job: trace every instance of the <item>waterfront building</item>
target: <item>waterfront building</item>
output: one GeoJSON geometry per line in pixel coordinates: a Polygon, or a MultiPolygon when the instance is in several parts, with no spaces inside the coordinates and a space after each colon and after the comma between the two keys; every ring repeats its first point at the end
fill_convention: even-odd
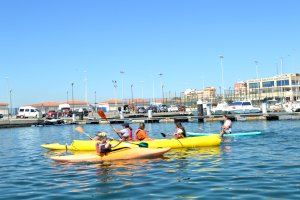
{"type": "Polygon", "coordinates": [[[204,101],[211,102],[215,101],[216,97],[216,88],[212,87],[207,87],[202,90],[191,89],[187,89],[183,92],[184,98],[187,101],[195,101],[200,100],[204,101]]]}
{"type": "Polygon", "coordinates": [[[237,100],[247,100],[247,83],[242,81],[243,82],[238,82],[234,84],[234,99],[237,100]]]}
{"type": "MultiPolygon", "coordinates": [[[[108,99],[107,101],[99,102],[99,106],[102,107],[106,107],[106,110],[109,111],[117,111],[119,107],[131,105],[138,106],[146,106],[150,105],[150,100],[148,99],[135,98],[133,99],[124,99],[122,102],[122,99],[108,99]]],[[[159,99],[156,100],[159,101],[159,99]]]]}
{"type": "Polygon", "coordinates": [[[74,109],[84,108],[88,109],[89,107],[89,106],[88,102],[79,100],[73,100],[75,101],[70,100],[66,102],[63,102],[49,101],[36,103],[29,105],[39,109],[42,113],[46,113],[50,110],[58,110],[59,105],[62,104],[69,104],[72,110],[74,106],[74,109]]]}
{"type": "Polygon", "coordinates": [[[255,101],[262,101],[268,99],[275,99],[289,101],[294,101],[300,99],[300,74],[296,73],[292,74],[284,74],[271,77],[256,79],[246,80],[247,86],[247,93],[246,95],[250,100],[255,101]]]}
{"type": "Polygon", "coordinates": [[[1,102],[0,103],[0,114],[4,115],[8,115],[8,106],[9,104],[1,102]]]}

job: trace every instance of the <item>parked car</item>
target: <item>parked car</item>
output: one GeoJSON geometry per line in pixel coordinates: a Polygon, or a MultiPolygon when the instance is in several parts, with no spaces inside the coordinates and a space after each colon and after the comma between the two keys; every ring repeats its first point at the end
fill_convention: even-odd
{"type": "MultiPolygon", "coordinates": [[[[79,116],[81,111],[81,109],[76,109],[70,113],[72,114],[70,115],[75,114],[77,116],[79,116]]],[[[83,116],[88,116],[89,112],[86,108],[82,108],[83,116]]]]}
{"type": "Polygon", "coordinates": [[[159,105],[158,108],[158,112],[168,112],[168,107],[165,105],[159,105]]]}
{"type": "Polygon", "coordinates": [[[145,110],[149,111],[147,110],[152,110],[153,113],[157,113],[158,111],[158,110],[157,106],[153,105],[151,105],[145,110]]]}
{"type": "Polygon", "coordinates": [[[56,118],[58,114],[55,110],[49,110],[46,115],[47,118],[56,118]]]}
{"type": "Polygon", "coordinates": [[[146,113],[147,112],[145,108],[146,107],[140,106],[138,108],[137,106],[137,110],[136,108],[137,113],[146,113]]]}
{"type": "Polygon", "coordinates": [[[178,105],[177,108],[178,106],[178,111],[183,112],[187,111],[186,110],[186,107],[183,105],[178,105]]]}
{"type": "Polygon", "coordinates": [[[0,119],[4,117],[3,114],[0,114],[0,119]]]}
{"type": "Polygon", "coordinates": [[[179,110],[177,106],[176,105],[172,105],[168,108],[168,112],[178,112],[179,110]]]}
{"type": "Polygon", "coordinates": [[[23,106],[25,107],[20,107],[18,111],[18,113],[16,117],[19,118],[40,118],[42,117],[42,113],[36,108],[31,106],[23,106]]]}

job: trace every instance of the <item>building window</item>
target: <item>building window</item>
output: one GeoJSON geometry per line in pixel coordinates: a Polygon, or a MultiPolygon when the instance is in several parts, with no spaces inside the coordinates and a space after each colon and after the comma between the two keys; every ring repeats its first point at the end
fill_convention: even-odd
{"type": "Polygon", "coordinates": [[[267,82],[262,82],[262,86],[265,87],[273,87],[274,85],[274,81],[265,81],[267,82]]]}
{"type": "Polygon", "coordinates": [[[259,83],[249,83],[249,88],[259,88],[259,83]]]}
{"type": "Polygon", "coordinates": [[[278,80],[277,82],[277,86],[284,86],[289,85],[289,80],[278,80]]]}
{"type": "Polygon", "coordinates": [[[300,80],[292,80],[292,85],[300,85],[300,80]]]}

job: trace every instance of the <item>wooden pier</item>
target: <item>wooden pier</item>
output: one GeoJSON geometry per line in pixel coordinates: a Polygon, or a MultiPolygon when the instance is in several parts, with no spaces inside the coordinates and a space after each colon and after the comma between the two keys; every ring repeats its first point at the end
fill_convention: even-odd
{"type": "MultiPolygon", "coordinates": [[[[124,119],[110,117],[107,121],[99,118],[95,118],[91,120],[87,118],[73,122],[71,118],[64,118],[59,120],[64,122],[58,124],[72,125],[95,124],[105,124],[109,123],[114,124],[123,124],[124,122],[133,123],[168,123],[183,122],[206,123],[218,121],[222,121],[223,119],[222,115],[202,116],[196,116],[189,113],[164,113],[160,116],[159,113],[155,113],[155,115],[149,118],[144,115],[126,115],[124,119]]],[[[268,121],[281,120],[300,120],[300,113],[271,113],[265,114],[260,113],[256,114],[250,114],[228,115],[231,120],[236,121],[243,121],[264,120],[268,121]]],[[[9,119],[0,119],[0,128],[7,128],[22,127],[35,126],[56,125],[55,123],[51,124],[47,123],[47,121],[43,119],[14,119],[7,120],[9,119]]]]}

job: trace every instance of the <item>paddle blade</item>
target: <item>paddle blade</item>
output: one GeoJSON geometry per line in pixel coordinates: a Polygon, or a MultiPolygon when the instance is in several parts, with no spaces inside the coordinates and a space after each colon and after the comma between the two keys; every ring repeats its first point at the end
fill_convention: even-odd
{"type": "Polygon", "coordinates": [[[75,128],[75,132],[76,131],[80,133],[84,133],[84,129],[80,126],[79,126],[75,128]]]}
{"type": "Polygon", "coordinates": [[[162,136],[165,137],[166,137],[166,134],[165,133],[161,133],[162,136]]]}
{"type": "Polygon", "coordinates": [[[99,116],[103,119],[104,119],[108,120],[107,119],[105,114],[100,108],[97,112],[99,116]]]}
{"type": "Polygon", "coordinates": [[[144,142],[140,142],[138,145],[139,147],[144,148],[148,148],[148,143],[144,142]]]}

